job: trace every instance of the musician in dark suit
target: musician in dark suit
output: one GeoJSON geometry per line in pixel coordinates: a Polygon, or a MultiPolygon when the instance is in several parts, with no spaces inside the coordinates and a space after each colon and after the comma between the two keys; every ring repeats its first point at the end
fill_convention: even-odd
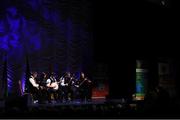
{"type": "Polygon", "coordinates": [[[68,87],[69,85],[69,97],[71,101],[75,101],[73,100],[77,99],[77,94],[78,96],[77,91],[77,87],[75,86],[77,81],[75,74],[74,73],[71,77],[70,81],[68,87]]]}
{"type": "Polygon", "coordinates": [[[91,101],[92,93],[92,87],[93,85],[91,80],[87,79],[84,84],[85,84],[86,88],[85,86],[85,97],[87,101],[91,101]]]}
{"type": "Polygon", "coordinates": [[[40,103],[46,103],[44,102],[48,99],[48,95],[46,87],[46,82],[48,78],[47,74],[44,72],[42,72],[39,79],[41,81],[39,82],[40,86],[43,86],[41,87],[40,88],[39,90],[40,94],[40,103]]]}
{"type": "Polygon", "coordinates": [[[85,75],[82,71],[80,75],[79,85],[78,88],[79,86],[80,97],[81,101],[84,101],[91,100],[91,93],[92,95],[91,90],[91,86],[92,82],[86,77],[85,76],[85,75]]]}
{"type": "Polygon", "coordinates": [[[69,89],[69,83],[71,79],[71,75],[70,72],[66,72],[65,76],[61,77],[60,80],[61,89],[60,87],[61,91],[61,95],[59,96],[61,96],[60,100],[63,101],[67,102],[68,101],[69,101],[68,97],[70,96],[68,96],[70,92],[69,89]]]}

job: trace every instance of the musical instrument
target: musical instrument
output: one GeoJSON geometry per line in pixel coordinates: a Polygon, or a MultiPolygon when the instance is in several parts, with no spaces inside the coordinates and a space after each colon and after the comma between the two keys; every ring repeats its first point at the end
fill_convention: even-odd
{"type": "Polygon", "coordinates": [[[86,77],[79,85],[73,85],[78,88],[84,83],[84,82],[88,80],[86,77]]]}
{"type": "Polygon", "coordinates": [[[46,86],[39,86],[38,90],[47,90],[49,88],[46,86]]]}
{"type": "Polygon", "coordinates": [[[55,90],[58,90],[59,88],[59,84],[58,86],[59,82],[52,82],[52,84],[51,82],[49,86],[41,86],[38,88],[47,90],[51,88],[55,90]]]}
{"type": "Polygon", "coordinates": [[[70,79],[72,79],[68,82],[67,86],[72,85],[70,83],[73,81],[71,80],[78,81],[78,79],[72,76],[70,79]]]}
{"type": "Polygon", "coordinates": [[[71,77],[69,82],[67,83],[68,85],[69,87],[69,85],[73,79],[73,77],[71,77]]]}
{"type": "Polygon", "coordinates": [[[59,89],[59,85],[57,85],[61,82],[53,82],[52,84],[51,82],[50,88],[54,88],[52,89],[57,90],[59,89]]]}
{"type": "MultiPolygon", "coordinates": [[[[65,84],[64,82],[64,85],[60,85],[63,86],[70,86],[71,81],[72,83],[73,77],[71,77],[68,83],[65,84]]],[[[65,82],[65,78],[62,78],[61,76],[60,81],[61,82],[63,80],[65,82]]]]}

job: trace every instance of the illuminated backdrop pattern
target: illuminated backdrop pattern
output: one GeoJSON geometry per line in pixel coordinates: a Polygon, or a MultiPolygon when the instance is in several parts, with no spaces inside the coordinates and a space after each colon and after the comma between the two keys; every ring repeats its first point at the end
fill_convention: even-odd
{"type": "Polygon", "coordinates": [[[31,71],[35,71],[39,72],[46,71],[54,71],[59,74],[61,74],[68,70],[73,72],[77,72],[83,70],[87,72],[91,70],[93,60],[92,49],[92,43],[93,35],[91,25],[92,27],[92,3],[87,0],[3,0],[0,6],[0,64],[0,79],[2,84],[2,79],[4,67],[4,62],[7,57],[7,65],[8,89],[9,93],[19,94],[18,85],[18,81],[21,80],[24,87],[24,83],[26,68],[26,57],[28,56],[31,71]]]}

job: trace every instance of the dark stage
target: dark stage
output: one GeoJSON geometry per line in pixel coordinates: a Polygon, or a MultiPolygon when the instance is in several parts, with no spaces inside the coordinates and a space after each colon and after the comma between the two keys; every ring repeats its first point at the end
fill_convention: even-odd
{"type": "Polygon", "coordinates": [[[0,118],[99,118],[176,118],[180,117],[180,81],[179,83],[180,73],[179,44],[175,40],[180,37],[177,32],[173,27],[178,28],[179,22],[178,14],[176,10],[178,5],[173,7],[171,0],[123,0],[119,1],[113,0],[110,1],[106,0],[102,1],[94,0],[2,0],[0,3],[0,118]]]}
{"type": "Polygon", "coordinates": [[[171,105],[163,102],[163,106],[158,105],[158,104],[154,105],[150,105],[149,103],[145,101],[131,102],[124,101],[121,99],[101,100],[97,100],[97,99],[90,102],[78,102],[64,103],[42,104],[35,104],[27,106],[17,102],[11,103],[11,106],[1,109],[0,113],[1,113],[0,117],[3,118],[45,118],[43,119],[50,118],[134,118],[179,118],[179,103],[171,103],[171,105]]]}

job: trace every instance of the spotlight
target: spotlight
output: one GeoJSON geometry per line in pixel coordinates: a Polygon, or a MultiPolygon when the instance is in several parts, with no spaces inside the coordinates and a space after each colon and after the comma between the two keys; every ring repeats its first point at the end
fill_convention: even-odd
{"type": "Polygon", "coordinates": [[[161,1],[161,4],[164,6],[165,5],[165,1],[161,1]]]}

